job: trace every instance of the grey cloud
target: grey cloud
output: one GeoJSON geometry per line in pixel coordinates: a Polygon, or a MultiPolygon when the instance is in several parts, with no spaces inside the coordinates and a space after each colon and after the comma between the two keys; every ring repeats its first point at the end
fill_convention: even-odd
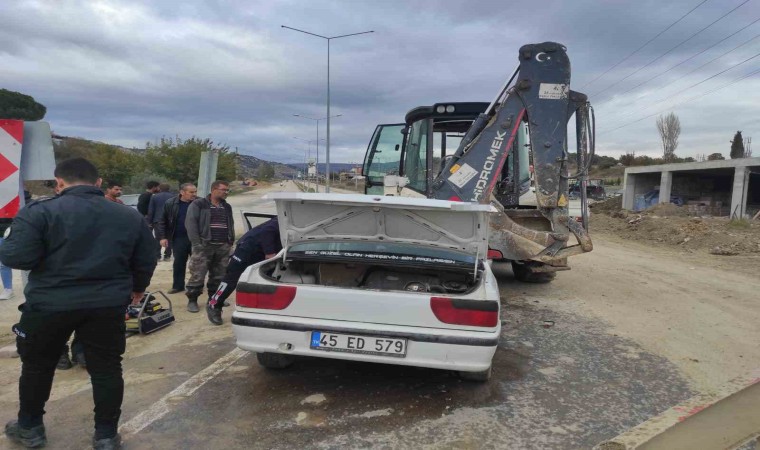
{"type": "MultiPolygon", "coordinates": [[[[283,24],[328,36],[374,29],[375,33],[331,42],[331,114],[343,114],[331,124],[331,161],[360,161],[375,124],[400,121],[411,107],[442,101],[489,101],[517,63],[517,50],[525,43],[555,40],[567,45],[573,67],[573,88],[578,90],[695,5],[695,1],[538,1],[521,3],[498,1],[353,1],[222,1],[130,2],[113,0],[99,3],[105,12],[85,1],[52,3],[16,2],[0,6],[0,36],[4,42],[0,63],[9,69],[0,74],[1,86],[30,94],[48,106],[48,119],[57,132],[137,147],[165,135],[208,137],[259,157],[286,162],[301,162],[305,146],[291,137],[316,138],[315,123],[293,117],[294,113],[319,117],[325,116],[326,44],[323,40],[280,28],[283,24]]],[[[605,131],[668,107],[682,97],[654,106],[657,100],[737,62],[744,53],[758,51],[758,43],[682,80],[662,92],[659,87],[753,35],[760,27],[753,27],[671,73],[626,94],[620,94],[755,19],[760,11],[752,2],[668,56],[601,95],[593,95],[633,71],[740,3],[709,1],[680,24],[583,91],[598,105],[598,151],[605,154],[660,152],[653,117],[604,135],[605,131]]],[[[750,79],[715,94],[675,108],[683,123],[682,151],[700,153],[721,146],[739,128],[751,137],[755,123],[758,81],[750,79]]],[[[737,70],[694,89],[696,96],[744,72],[737,70]]],[[[752,71],[760,67],[760,59],[745,68],[752,71]]]]}

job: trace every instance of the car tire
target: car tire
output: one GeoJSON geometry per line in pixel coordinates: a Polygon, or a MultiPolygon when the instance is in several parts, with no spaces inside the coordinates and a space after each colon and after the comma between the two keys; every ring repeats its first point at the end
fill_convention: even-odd
{"type": "Polygon", "coordinates": [[[492,368],[490,365],[489,368],[486,370],[478,372],[470,372],[460,371],[458,376],[462,379],[466,381],[479,382],[486,382],[491,379],[492,372],[492,368]]]}
{"type": "Polygon", "coordinates": [[[260,365],[268,369],[279,370],[285,369],[292,365],[294,361],[294,357],[290,355],[275,353],[270,353],[257,353],[257,359],[260,365]]]}
{"type": "Polygon", "coordinates": [[[513,261],[512,264],[512,268],[515,278],[516,279],[521,282],[532,283],[550,283],[556,276],[556,272],[540,273],[535,273],[530,271],[524,263],[523,264],[513,261]]]}

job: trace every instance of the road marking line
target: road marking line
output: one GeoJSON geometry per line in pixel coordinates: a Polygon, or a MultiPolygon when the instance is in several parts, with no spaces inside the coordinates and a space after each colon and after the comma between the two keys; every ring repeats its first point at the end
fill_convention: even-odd
{"type": "Polygon", "coordinates": [[[226,369],[235,363],[249,352],[236,348],[231,351],[186,381],[145,410],[138,414],[127,422],[121,425],[119,432],[123,435],[135,434],[141,431],[170,412],[171,412],[170,399],[178,397],[189,397],[207,382],[226,369]]]}

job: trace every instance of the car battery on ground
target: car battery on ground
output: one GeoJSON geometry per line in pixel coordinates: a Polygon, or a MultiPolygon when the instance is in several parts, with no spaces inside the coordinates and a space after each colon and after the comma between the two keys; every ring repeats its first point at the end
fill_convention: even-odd
{"type": "Polygon", "coordinates": [[[175,321],[171,300],[161,291],[153,293],[146,293],[138,305],[129,305],[125,314],[126,328],[126,332],[131,333],[148,334],[165,327],[175,321]],[[169,308],[164,307],[163,300],[159,302],[157,296],[162,296],[169,308]]]}

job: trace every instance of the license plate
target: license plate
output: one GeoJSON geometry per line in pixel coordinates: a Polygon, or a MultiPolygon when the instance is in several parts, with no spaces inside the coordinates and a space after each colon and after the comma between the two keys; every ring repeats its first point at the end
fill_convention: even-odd
{"type": "Polygon", "coordinates": [[[376,355],[388,356],[402,358],[406,357],[407,339],[352,335],[317,331],[312,331],[310,345],[311,349],[317,350],[376,355]]]}

